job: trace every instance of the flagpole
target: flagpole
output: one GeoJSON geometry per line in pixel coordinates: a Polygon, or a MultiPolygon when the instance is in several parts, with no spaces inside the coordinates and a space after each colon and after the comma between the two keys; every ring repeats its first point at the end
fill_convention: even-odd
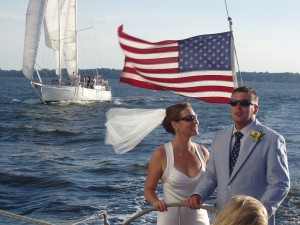
{"type": "Polygon", "coordinates": [[[229,28],[232,34],[233,43],[233,47],[234,51],[237,64],[239,76],[240,76],[241,84],[243,87],[243,81],[242,76],[239,65],[239,61],[238,60],[236,48],[234,42],[233,31],[232,27],[233,23],[232,24],[232,19],[229,15],[227,4],[226,0],[224,0],[227,16],[227,17],[229,24],[229,28]]]}

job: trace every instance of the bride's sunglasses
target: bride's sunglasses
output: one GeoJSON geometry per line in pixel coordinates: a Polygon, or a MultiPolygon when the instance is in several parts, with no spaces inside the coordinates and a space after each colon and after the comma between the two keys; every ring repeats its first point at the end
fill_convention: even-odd
{"type": "Polygon", "coordinates": [[[183,120],[187,122],[191,122],[195,120],[196,118],[197,120],[197,114],[193,115],[190,115],[183,117],[178,120],[179,121],[183,120]]]}

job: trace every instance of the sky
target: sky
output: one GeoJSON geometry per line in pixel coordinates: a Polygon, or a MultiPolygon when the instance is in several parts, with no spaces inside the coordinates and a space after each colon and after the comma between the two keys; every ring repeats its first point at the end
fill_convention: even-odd
{"type": "MultiPolygon", "coordinates": [[[[152,42],[167,40],[178,40],[204,34],[227,32],[229,28],[226,9],[224,0],[86,0],[78,0],[78,25],[79,53],[79,67],[83,69],[101,68],[122,69],[124,62],[124,55],[119,45],[117,31],[120,25],[124,26],[123,31],[132,36],[152,42]]],[[[234,23],[232,27],[238,62],[239,71],[253,72],[267,72],[276,73],[285,72],[300,73],[300,0],[227,0],[228,13],[234,23]]],[[[0,44],[0,70],[21,70],[23,61],[23,53],[26,13],[29,0],[0,0],[0,25],[1,29],[0,44]]],[[[53,68],[53,62],[48,55],[48,50],[43,46],[44,40],[42,33],[37,62],[43,68],[53,68]]]]}

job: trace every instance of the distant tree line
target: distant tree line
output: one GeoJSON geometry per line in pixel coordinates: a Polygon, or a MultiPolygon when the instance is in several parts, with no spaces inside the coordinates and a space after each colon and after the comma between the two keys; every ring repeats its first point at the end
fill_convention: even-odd
{"type": "MultiPolygon", "coordinates": [[[[98,68],[94,69],[83,69],[79,70],[80,75],[85,75],[93,77],[93,76],[98,75],[96,74],[102,75],[106,78],[118,79],[120,76],[122,71],[121,70],[102,68],[98,68]]],[[[17,77],[24,76],[21,70],[4,70],[0,69],[0,77],[17,77]]],[[[56,78],[55,70],[43,69],[41,70],[39,70],[39,75],[40,73],[41,78],[56,78]]],[[[67,77],[67,73],[66,69],[62,69],[62,76],[63,76],[67,77]]],[[[34,72],[34,76],[36,76],[36,72],[34,72]]]]}
{"type": "MultiPolygon", "coordinates": [[[[285,83],[300,83],[300,73],[292,73],[288,72],[280,73],[258,72],[241,72],[243,82],[262,82],[285,83]]],[[[115,69],[101,68],[95,69],[83,69],[79,71],[81,75],[86,75],[92,77],[98,73],[109,79],[119,79],[121,74],[122,70],[115,69]]],[[[18,70],[0,70],[0,77],[18,77],[23,76],[22,71],[18,70]]],[[[44,69],[39,71],[42,78],[56,78],[55,70],[44,69]]],[[[64,68],[61,75],[66,76],[67,72],[64,68]]],[[[238,79],[240,82],[240,74],[241,73],[237,72],[238,79]]]]}
{"type": "MultiPolygon", "coordinates": [[[[300,74],[298,73],[291,73],[287,72],[283,73],[279,73],[259,72],[241,72],[242,78],[244,82],[264,82],[283,83],[299,83],[300,81],[300,74]]],[[[237,74],[239,78],[239,73],[237,73],[237,74]]]]}

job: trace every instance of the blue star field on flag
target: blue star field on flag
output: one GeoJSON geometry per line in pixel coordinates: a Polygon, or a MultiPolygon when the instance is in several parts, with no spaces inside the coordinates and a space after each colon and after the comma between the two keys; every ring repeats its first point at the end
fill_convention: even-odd
{"type": "Polygon", "coordinates": [[[231,70],[232,65],[231,60],[231,32],[226,32],[224,33],[205,35],[198,36],[179,41],[179,66],[180,72],[185,72],[197,70],[231,70]]]}

